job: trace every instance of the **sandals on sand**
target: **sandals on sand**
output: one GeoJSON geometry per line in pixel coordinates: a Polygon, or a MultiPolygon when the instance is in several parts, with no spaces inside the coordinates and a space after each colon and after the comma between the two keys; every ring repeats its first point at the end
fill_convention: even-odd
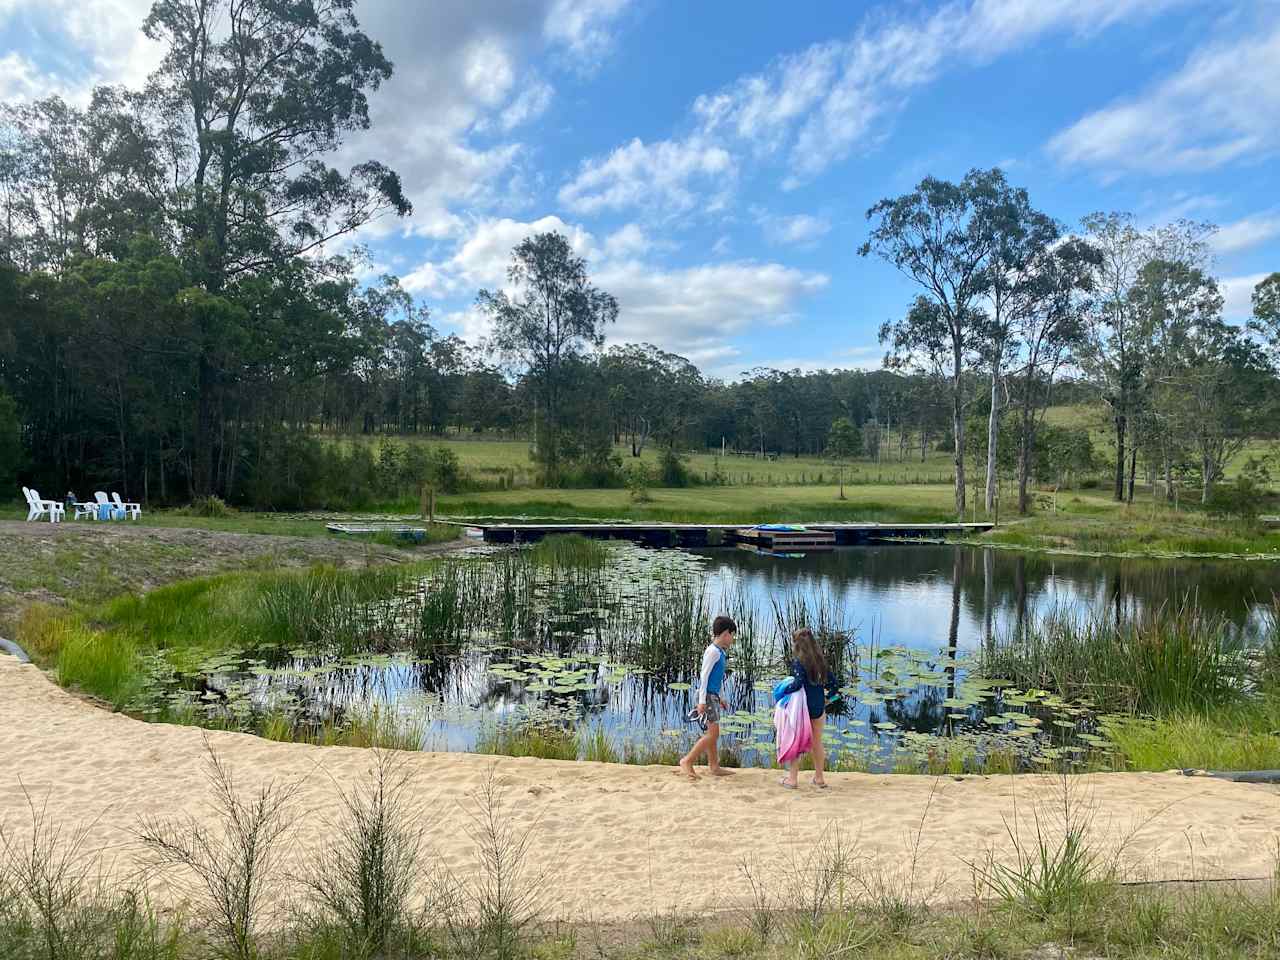
{"type": "Polygon", "coordinates": [[[825,782],[819,782],[810,780],[810,782],[815,788],[824,790],[829,788],[829,784],[825,782]]]}
{"type": "Polygon", "coordinates": [[[779,785],[785,789],[792,790],[797,790],[797,784],[789,782],[787,779],[783,778],[779,780],[779,785]]]}

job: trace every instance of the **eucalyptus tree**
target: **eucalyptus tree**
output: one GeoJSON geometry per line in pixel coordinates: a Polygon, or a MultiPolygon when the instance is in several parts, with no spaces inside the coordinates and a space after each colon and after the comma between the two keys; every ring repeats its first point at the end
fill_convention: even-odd
{"type": "Polygon", "coordinates": [[[480,290],[476,303],[493,323],[492,348],[506,359],[524,364],[534,382],[537,399],[535,434],[535,453],[552,479],[559,471],[561,455],[560,429],[570,370],[586,349],[602,347],[607,326],[617,320],[618,308],[616,298],[591,284],[585,259],[575,253],[563,234],[548,232],[528,237],[514,248],[507,276],[513,292],[480,290]]]}
{"type": "Polygon", "coordinates": [[[1037,434],[1045,412],[1051,403],[1055,379],[1062,366],[1072,359],[1084,337],[1083,318],[1089,307],[1088,296],[1093,287],[1093,275],[1101,256],[1093,246],[1078,238],[1072,238],[1038,252],[1023,268],[1022,303],[1012,320],[1012,338],[1017,347],[1011,379],[1019,412],[1017,473],[1019,513],[1025,515],[1029,509],[1028,482],[1034,472],[1037,453],[1037,434]]]}
{"type": "MultiPolygon", "coordinates": [[[[982,222],[990,234],[994,249],[987,265],[983,295],[987,305],[987,326],[982,353],[990,368],[990,394],[986,458],[985,507],[989,513],[994,509],[1001,412],[1001,388],[1007,357],[1017,349],[1014,337],[1022,321],[1034,307],[1039,297],[1039,285],[1034,269],[1061,234],[1056,220],[1032,208],[1027,190],[995,184],[981,195],[982,222]]],[[[1020,485],[1019,504],[1025,500],[1020,485]]]]}
{"type": "MultiPolygon", "coordinates": [[[[175,201],[184,257],[206,297],[221,298],[238,277],[266,272],[294,257],[310,254],[387,212],[404,215],[411,211],[395,172],[371,159],[342,171],[329,166],[324,158],[342,147],[345,135],[369,127],[367,94],[392,75],[392,66],[378,45],[359,29],[352,0],[155,0],[142,30],[165,47],[165,57],[150,81],[149,93],[163,104],[179,131],[179,187],[175,201]]],[[[240,335],[227,327],[234,315],[206,300],[201,315],[219,320],[205,329],[198,357],[195,482],[198,493],[213,487],[213,449],[226,366],[219,364],[219,342],[240,335]]]]}
{"type": "Polygon", "coordinates": [[[978,304],[991,279],[989,269],[998,250],[997,239],[990,225],[988,211],[1010,192],[1002,172],[974,169],[959,184],[927,177],[910,193],[880,201],[866,213],[875,224],[867,241],[859,249],[860,255],[878,254],[923,288],[935,309],[913,310],[904,319],[882,329],[881,340],[893,342],[895,353],[921,346],[933,352],[945,350],[949,360],[952,425],[955,438],[955,510],[962,516],[966,501],[964,463],[964,371],[987,337],[986,319],[978,304]]]}
{"type": "Polygon", "coordinates": [[[1253,314],[1249,327],[1268,343],[1276,359],[1280,361],[1280,271],[1272,273],[1256,285],[1251,295],[1253,314]]]}

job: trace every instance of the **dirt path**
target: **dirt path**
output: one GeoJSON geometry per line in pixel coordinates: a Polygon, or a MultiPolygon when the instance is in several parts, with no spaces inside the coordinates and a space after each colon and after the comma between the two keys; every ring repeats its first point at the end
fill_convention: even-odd
{"type": "MultiPolygon", "coordinates": [[[[510,822],[532,829],[532,859],[551,874],[542,888],[547,917],[608,920],[739,907],[748,892],[737,867],[744,859],[764,866],[764,875],[784,882],[790,861],[806,859],[815,826],[837,825],[855,853],[856,870],[867,882],[939,888],[938,898],[960,898],[972,892],[969,863],[986,855],[1011,856],[1004,823],[1017,812],[1024,833],[1038,813],[1047,830],[1057,830],[1062,784],[1050,776],[935,778],[910,776],[834,775],[830,790],[782,791],[771,771],[743,771],[723,780],[688,783],[666,768],[487,758],[469,754],[400,754],[414,772],[421,819],[434,850],[456,873],[470,873],[477,864],[467,804],[492,770],[505,786],[510,822]]],[[[126,871],[139,853],[131,835],[141,816],[193,815],[209,822],[204,779],[205,733],[196,728],[146,723],[99,710],[58,689],[40,671],[0,654],[0,821],[19,838],[31,823],[24,789],[65,829],[92,822],[91,841],[116,857],[116,870],[126,871]]],[[[1280,833],[1280,796],[1271,788],[1168,774],[1109,774],[1070,779],[1078,811],[1091,811],[1093,842],[1101,852],[1119,851],[1125,877],[1142,880],[1270,877],[1274,864],[1273,842],[1280,833]]],[[[373,755],[365,750],[274,743],[243,734],[211,732],[207,742],[231,767],[243,789],[270,779],[300,780],[295,836],[287,855],[293,862],[327,840],[324,819],[336,817],[338,792],[366,775],[373,755]]]]}
{"type": "Polygon", "coordinates": [[[97,600],[128,591],[140,592],[181,579],[239,569],[304,566],[320,562],[346,566],[400,562],[462,545],[462,540],[407,552],[377,545],[325,537],[304,537],[222,532],[197,529],[131,525],[127,523],[97,524],[0,522],[0,629],[24,604],[35,601],[64,602],[70,599],[97,600]]]}

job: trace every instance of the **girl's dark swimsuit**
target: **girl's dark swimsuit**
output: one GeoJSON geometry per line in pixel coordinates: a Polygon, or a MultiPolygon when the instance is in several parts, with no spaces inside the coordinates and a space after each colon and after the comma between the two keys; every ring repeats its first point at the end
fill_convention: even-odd
{"type": "Polygon", "coordinates": [[[796,660],[792,662],[792,680],[791,692],[804,688],[807,708],[810,719],[817,719],[825,713],[828,692],[833,698],[838,692],[838,685],[834,674],[829,672],[825,683],[811,683],[802,661],[796,660]]]}

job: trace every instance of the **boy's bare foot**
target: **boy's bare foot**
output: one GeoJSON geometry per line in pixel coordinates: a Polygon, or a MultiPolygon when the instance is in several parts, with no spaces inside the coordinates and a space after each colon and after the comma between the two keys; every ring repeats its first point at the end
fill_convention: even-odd
{"type": "Polygon", "coordinates": [[[683,773],[688,779],[693,780],[699,779],[698,775],[693,769],[692,763],[686,758],[679,760],[678,767],[678,772],[683,773]]]}
{"type": "Polygon", "coordinates": [[[734,771],[723,768],[716,768],[709,771],[710,775],[718,777],[726,777],[732,775],[734,771]]]}

